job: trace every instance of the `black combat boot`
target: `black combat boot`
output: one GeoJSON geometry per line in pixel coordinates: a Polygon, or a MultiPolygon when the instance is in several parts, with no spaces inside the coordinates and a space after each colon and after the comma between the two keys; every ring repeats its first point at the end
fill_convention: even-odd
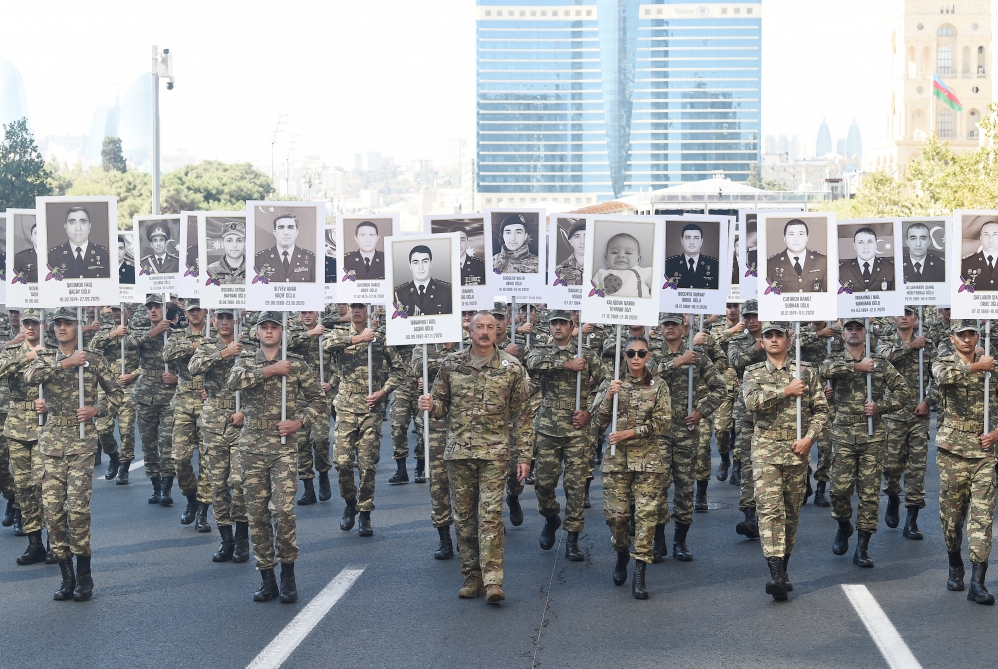
{"type": "Polygon", "coordinates": [[[811,470],[808,466],[808,472],[805,479],[806,485],[805,496],[803,501],[803,505],[807,504],[809,499],[813,494],[813,490],[811,482],[811,470]]]}
{"type": "Polygon", "coordinates": [[[730,484],[736,486],[741,486],[741,459],[736,459],[733,463],[731,475],[729,481],[730,484]]]}
{"type": "Polygon", "coordinates": [[[594,458],[595,465],[601,465],[603,458],[603,446],[602,442],[597,444],[595,451],[594,458]]]}
{"type": "Polygon", "coordinates": [[[849,545],[849,539],[852,535],[853,531],[853,526],[849,520],[838,520],[839,527],[834,540],[832,549],[834,554],[839,556],[843,555],[848,551],[849,545]]]}
{"type": "Polygon", "coordinates": [[[289,563],[282,563],[279,593],[280,593],[279,601],[282,603],[295,603],[298,599],[298,595],[294,570],[294,562],[289,563]]]}
{"type": "Polygon", "coordinates": [[[967,599],[980,604],[991,605],[995,604],[995,598],[987,589],[985,583],[986,574],[988,566],[988,562],[982,562],[978,563],[972,562],[972,573],[970,587],[968,593],[967,599]]]}
{"type": "Polygon", "coordinates": [[[783,568],[783,558],[774,556],[766,559],[769,567],[771,575],[771,581],[766,584],[766,593],[771,595],[775,601],[787,601],[787,596],[786,585],[787,578],[783,568]]]}
{"type": "Polygon", "coordinates": [[[872,535],[870,532],[859,530],[857,533],[857,544],[853,559],[853,563],[864,568],[874,568],[874,563],[868,552],[870,539],[872,535]]]}
{"type": "Polygon", "coordinates": [[[450,534],[450,525],[437,528],[440,541],[438,548],[434,553],[434,559],[441,560],[445,560],[453,558],[454,554],[453,543],[450,534]]]}
{"type": "Polygon", "coordinates": [[[820,507],[829,507],[830,503],[826,496],[826,490],[827,482],[818,480],[814,498],[813,504],[820,507]]]}
{"type": "Polygon", "coordinates": [[[708,481],[702,481],[696,480],[696,487],[694,503],[694,510],[698,512],[704,512],[708,511],[707,497],[706,494],[708,485],[708,481]]]}
{"type": "Polygon", "coordinates": [[[553,547],[556,540],[557,530],[561,525],[561,520],[559,515],[556,514],[547,518],[541,533],[539,543],[542,550],[549,550],[553,547]]]}
{"type": "Polygon", "coordinates": [[[0,524],[4,527],[10,527],[14,521],[14,496],[12,495],[6,499],[6,504],[0,524]]]}
{"type": "Polygon", "coordinates": [[[212,555],[212,562],[224,562],[231,561],[233,557],[234,548],[233,529],[231,525],[219,525],[219,531],[221,538],[221,547],[212,555]]]}
{"type": "Polygon", "coordinates": [[[115,479],[120,465],[119,453],[115,451],[109,455],[109,462],[107,470],[104,476],[105,479],[109,481],[115,479]]]}
{"type": "Polygon", "coordinates": [[[513,526],[518,526],[522,525],[524,519],[523,512],[518,499],[516,495],[507,494],[506,501],[509,508],[509,517],[510,521],[513,526]]]}
{"type": "Polygon", "coordinates": [[[120,461],[118,469],[117,478],[115,482],[116,485],[129,485],[129,469],[131,462],[129,461],[120,461]]]}
{"type": "Polygon", "coordinates": [[[252,599],[256,602],[266,602],[278,597],[280,593],[273,568],[260,571],[262,582],[260,587],[254,594],[252,599]]]}
{"type": "Polygon", "coordinates": [[[208,512],[209,504],[205,503],[198,503],[198,506],[195,518],[195,531],[202,533],[207,533],[211,532],[212,528],[208,520],[208,512]]]}
{"type": "Polygon", "coordinates": [[[102,451],[98,443],[98,446],[94,456],[94,468],[102,464],[102,451]]]}
{"type": "Polygon", "coordinates": [[[890,528],[897,528],[899,521],[900,497],[897,495],[889,495],[885,515],[885,524],[890,528]]]}
{"type": "Polygon", "coordinates": [[[736,524],[736,533],[740,535],[744,536],[748,539],[759,539],[758,522],[755,508],[747,508],[743,510],[744,516],[743,520],[736,524]]]}
{"type": "Polygon", "coordinates": [[[368,537],[373,536],[374,531],[371,522],[371,511],[361,511],[359,514],[359,529],[358,534],[362,537],[368,537]]]}
{"type": "Polygon", "coordinates": [[[18,537],[27,536],[23,529],[23,521],[22,512],[20,508],[16,508],[14,513],[13,534],[18,537]]]}
{"type": "Polygon", "coordinates": [[[533,486],[536,485],[535,468],[535,461],[532,461],[530,469],[527,476],[524,480],[524,484],[533,486]]]}
{"type": "Polygon", "coordinates": [[[427,481],[425,474],[425,460],[417,457],[416,462],[416,466],[414,472],[414,483],[426,483],[427,481]]]}
{"type": "Polygon", "coordinates": [[[302,479],[304,490],[303,494],[297,499],[297,504],[302,506],[307,505],[315,504],[317,501],[315,492],[313,479],[310,478],[306,479],[302,479]]]}
{"type": "Polygon", "coordinates": [[[41,539],[41,530],[37,530],[28,534],[28,545],[23,554],[16,558],[16,564],[24,566],[34,564],[45,561],[46,551],[41,539]]]}
{"type": "Polygon", "coordinates": [[[232,560],[233,563],[243,563],[249,561],[249,541],[248,522],[238,522],[237,520],[234,535],[234,546],[232,560]]]}
{"type": "Polygon", "coordinates": [[[349,531],[355,526],[355,519],[358,512],[356,506],[356,499],[349,499],[351,500],[346,500],[344,512],[343,512],[340,523],[340,529],[343,531],[349,531]]]}
{"type": "Polygon", "coordinates": [[[328,501],[332,496],[328,471],[324,472],[319,472],[319,490],[318,497],[319,501],[328,501]]]}
{"type": "Polygon", "coordinates": [[[916,506],[906,506],[907,513],[902,537],[914,540],[923,540],[923,535],[920,531],[917,525],[917,520],[920,509],[916,506]]]}
{"type": "Polygon", "coordinates": [[[182,514],[180,521],[182,525],[188,525],[194,522],[198,507],[198,503],[196,494],[186,495],[187,503],[184,511],[182,514]]]}
{"type": "Polygon", "coordinates": [[[49,537],[47,535],[46,539],[46,543],[45,547],[46,551],[45,562],[46,565],[54,565],[58,564],[58,560],[54,556],[51,549],[49,537]]]}
{"type": "Polygon", "coordinates": [[[636,559],[632,582],[632,594],[635,599],[643,600],[648,599],[649,595],[645,583],[646,563],[636,559]]]}
{"type": "Polygon", "coordinates": [[[722,482],[727,480],[729,471],[731,465],[730,454],[728,453],[721,454],[721,459],[716,472],[716,476],[717,480],[722,482]]]}
{"type": "Polygon", "coordinates": [[[964,591],[964,583],[965,569],[961,554],[958,552],[948,552],[949,565],[947,587],[948,591],[964,591]]]}
{"type": "Polygon", "coordinates": [[[660,563],[667,554],[667,549],[665,533],[666,524],[657,524],[655,528],[653,547],[653,563],[660,563]]]}
{"type": "Polygon", "coordinates": [[[567,532],[565,556],[569,561],[574,561],[578,562],[585,561],[585,554],[579,549],[578,542],[579,532],[567,532]]]}
{"type": "Polygon", "coordinates": [[[783,572],[785,579],[784,583],[786,592],[791,592],[793,589],[793,585],[789,580],[789,576],[787,570],[790,557],[790,554],[786,554],[782,559],[783,572]]]}
{"type": "Polygon", "coordinates": [[[389,483],[393,485],[408,483],[409,481],[409,477],[405,467],[406,459],[404,458],[396,459],[397,467],[397,471],[389,479],[389,483]]]}
{"type": "Polygon", "coordinates": [[[627,582],[627,567],[630,558],[628,550],[617,552],[615,567],[613,571],[612,578],[614,584],[620,586],[627,582]]]}
{"type": "Polygon", "coordinates": [[[58,561],[59,566],[61,571],[62,581],[60,589],[56,591],[53,597],[55,601],[68,601],[72,599],[74,590],[76,587],[76,582],[73,565],[72,556],[68,559],[58,561]]]}
{"type": "Polygon", "coordinates": [[[586,479],[585,488],[584,504],[583,505],[585,509],[591,508],[591,503],[589,493],[591,483],[593,479],[586,479]]]}
{"type": "Polygon", "coordinates": [[[77,555],[76,586],[73,592],[73,600],[77,602],[87,601],[91,598],[94,586],[91,574],[91,556],[85,556],[77,555]]]}
{"type": "Polygon", "coordinates": [[[683,561],[692,561],[693,557],[686,544],[687,534],[691,526],[677,522],[675,526],[673,549],[673,556],[676,560],[683,561]]]}
{"type": "Polygon", "coordinates": [[[635,537],[636,533],[636,507],[632,501],[629,508],[629,516],[628,535],[631,537],[635,537]]]}
{"type": "Polygon", "coordinates": [[[173,505],[172,491],[172,487],[174,480],[173,476],[162,477],[161,492],[161,496],[160,505],[168,507],[173,505]]]}

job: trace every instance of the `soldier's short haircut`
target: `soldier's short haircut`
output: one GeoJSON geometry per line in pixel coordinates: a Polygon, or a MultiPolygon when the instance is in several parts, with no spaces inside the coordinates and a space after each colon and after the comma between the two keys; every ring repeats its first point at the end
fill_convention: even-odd
{"type": "Polygon", "coordinates": [[[167,321],[172,321],[179,317],[180,309],[179,305],[173,302],[168,302],[166,306],[166,313],[165,317],[167,321]]]}
{"type": "Polygon", "coordinates": [[[982,234],[983,232],[983,227],[990,224],[998,225],[998,221],[992,220],[990,221],[986,221],[982,226],[982,234]]]}
{"type": "Polygon", "coordinates": [[[876,232],[871,228],[867,227],[863,227],[855,231],[853,237],[854,241],[859,234],[868,234],[876,238],[876,232]]]}
{"type": "Polygon", "coordinates": [[[68,220],[70,214],[78,212],[83,212],[86,216],[89,223],[91,217],[89,211],[85,208],[81,206],[75,206],[68,209],[66,216],[67,216],[67,224],[68,220]]]}
{"type": "Polygon", "coordinates": [[[296,228],[300,227],[299,226],[299,222],[297,217],[295,214],[288,212],[281,212],[273,221],[273,228],[276,229],[277,221],[285,219],[292,219],[295,223],[296,228]]]}
{"type": "Polygon", "coordinates": [[[428,246],[424,245],[417,245],[410,250],[409,255],[409,261],[411,264],[413,254],[418,253],[424,253],[428,255],[430,260],[432,261],[432,251],[428,246]]]}
{"type": "Polygon", "coordinates": [[[357,235],[362,227],[369,227],[373,229],[376,234],[380,236],[380,232],[376,224],[371,221],[363,221],[358,224],[355,230],[355,236],[357,235]]]}
{"type": "Polygon", "coordinates": [[[470,323],[474,324],[476,318],[483,316],[488,316],[496,320],[496,316],[492,314],[489,310],[480,310],[475,312],[471,319],[470,323]]]}
{"type": "Polygon", "coordinates": [[[701,227],[697,224],[689,223],[683,227],[681,232],[681,236],[685,235],[685,232],[690,231],[695,231],[699,233],[702,238],[703,236],[703,231],[701,227]]]}
{"type": "Polygon", "coordinates": [[[451,232],[456,232],[464,234],[467,237],[471,237],[466,227],[462,225],[457,225],[452,227],[451,232]]]}
{"type": "Polygon", "coordinates": [[[809,229],[806,223],[799,219],[791,219],[785,224],[783,234],[785,236],[789,227],[793,225],[799,225],[805,227],[805,231],[809,236],[809,229]]]}
{"type": "Polygon", "coordinates": [[[910,233],[911,235],[912,230],[919,229],[924,229],[928,234],[929,228],[925,223],[917,222],[910,225],[907,229],[905,234],[906,238],[910,233]]]}

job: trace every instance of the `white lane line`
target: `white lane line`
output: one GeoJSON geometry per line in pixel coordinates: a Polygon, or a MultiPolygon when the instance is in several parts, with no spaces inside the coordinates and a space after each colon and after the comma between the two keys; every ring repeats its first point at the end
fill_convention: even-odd
{"type": "Polygon", "coordinates": [[[843,590],[891,669],[921,669],[921,666],[903,639],[865,585],[843,585],[843,590]]]}
{"type": "Polygon", "coordinates": [[[144,467],[144,460],[139,460],[134,462],[130,465],[129,470],[130,472],[138,469],[144,467]]]}
{"type": "Polygon", "coordinates": [[[246,669],[278,669],[315,626],[348,590],[363,572],[365,567],[343,569],[256,657],[246,669]]]}

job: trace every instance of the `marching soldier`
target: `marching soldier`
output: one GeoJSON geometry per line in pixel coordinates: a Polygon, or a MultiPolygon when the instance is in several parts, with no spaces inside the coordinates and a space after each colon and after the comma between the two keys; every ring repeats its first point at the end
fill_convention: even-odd
{"type": "MultiPolygon", "coordinates": [[[[739,510],[743,512],[745,518],[736,525],[736,532],[750,539],[759,539],[759,526],[754,495],[754,485],[752,465],[752,440],[754,428],[754,418],[751,412],[746,410],[744,387],[737,397],[733,407],[733,419],[735,427],[735,447],[739,456],[740,470],[736,471],[740,488],[739,510]]],[[[750,366],[766,360],[766,353],[764,348],[760,322],[758,318],[758,300],[747,300],[741,307],[741,317],[746,326],[744,331],[730,340],[728,351],[729,362],[741,381],[744,376],[745,370],[750,366]]],[[[732,484],[736,480],[733,473],[732,484]]]]}
{"type": "MultiPolygon", "coordinates": [[[[416,460],[415,479],[417,483],[425,483],[424,467],[423,416],[417,407],[419,393],[416,379],[406,375],[401,378],[391,403],[391,432],[393,447],[393,457],[398,469],[389,479],[389,483],[393,485],[409,483],[409,478],[406,468],[406,461],[409,453],[408,434],[410,423],[414,422],[416,427],[416,439],[415,456],[416,460]]],[[[419,346],[399,346],[395,347],[403,361],[403,365],[408,366],[419,346]]],[[[420,369],[419,378],[423,374],[420,369]]]]}
{"type": "MultiPolygon", "coordinates": [[[[817,370],[830,352],[839,353],[844,349],[841,336],[842,328],[836,323],[828,324],[824,320],[801,325],[801,354],[803,361],[812,364],[817,370]]],[[[815,505],[821,507],[829,507],[830,503],[826,495],[832,458],[832,445],[827,424],[819,436],[817,468],[812,472],[818,487],[812,491],[811,480],[812,471],[809,463],[804,501],[805,505],[813,492],[815,505]]],[[[826,385],[824,390],[830,416],[834,413],[833,392],[830,386],[826,385]]],[[[822,382],[827,384],[827,380],[821,378],[822,382]]]]}
{"type": "MultiPolygon", "coordinates": [[[[720,372],[727,391],[721,404],[713,414],[714,432],[720,459],[716,474],[717,480],[722,482],[728,479],[729,470],[732,466],[733,432],[732,410],[740,386],[737,374],[727,361],[730,339],[744,331],[745,325],[741,318],[741,304],[736,302],[727,303],[725,317],[713,325],[710,334],[721,348],[725,369],[720,372]]],[[[709,429],[702,440],[697,469],[697,481],[709,481],[711,458],[709,429]]],[[[735,470],[740,472],[740,461],[736,451],[733,457],[735,470]]],[[[722,359],[717,359],[714,363],[720,363],[722,359]]]]}

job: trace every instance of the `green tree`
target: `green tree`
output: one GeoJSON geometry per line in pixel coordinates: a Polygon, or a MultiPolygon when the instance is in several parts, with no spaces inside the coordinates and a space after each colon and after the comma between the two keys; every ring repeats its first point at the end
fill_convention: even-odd
{"type": "Polygon", "coordinates": [[[84,171],[76,170],[61,175],[71,181],[72,185],[68,188],[66,194],[82,196],[95,195],[113,195],[117,197],[118,229],[127,230],[132,229],[132,216],[137,215],[151,214],[151,178],[149,174],[133,170],[125,172],[111,171],[106,172],[101,168],[95,167],[84,171]]]}
{"type": "Polygon", "coordinates": [[[109,172],[114,171],[122,173],[127,172],[127,163],[122,152],[122,143],[120,137],[104,137],[102,144],[101,155],[102,167],[105,172],[109,172]]]}
{"type": "Polygon", "coordinates": [[[256,169],[249,163],[227,164],[216,161],[205,161],[199,164],[187,165],[164,176],[162,182],[163,212],[170,213],[197,210],[229,210],[244,209],[246,200],[264,200],[273,192],[269,176],[256,169]]]}
{"type": "Polygon", "coordinates": [[[10,208],[35,208],[35,197],[51,194],[50,175],[27,124],[27,119],[23,118],[8,124],[3,124],[4,136],[0,146],[0,211],[10,208]]]}

